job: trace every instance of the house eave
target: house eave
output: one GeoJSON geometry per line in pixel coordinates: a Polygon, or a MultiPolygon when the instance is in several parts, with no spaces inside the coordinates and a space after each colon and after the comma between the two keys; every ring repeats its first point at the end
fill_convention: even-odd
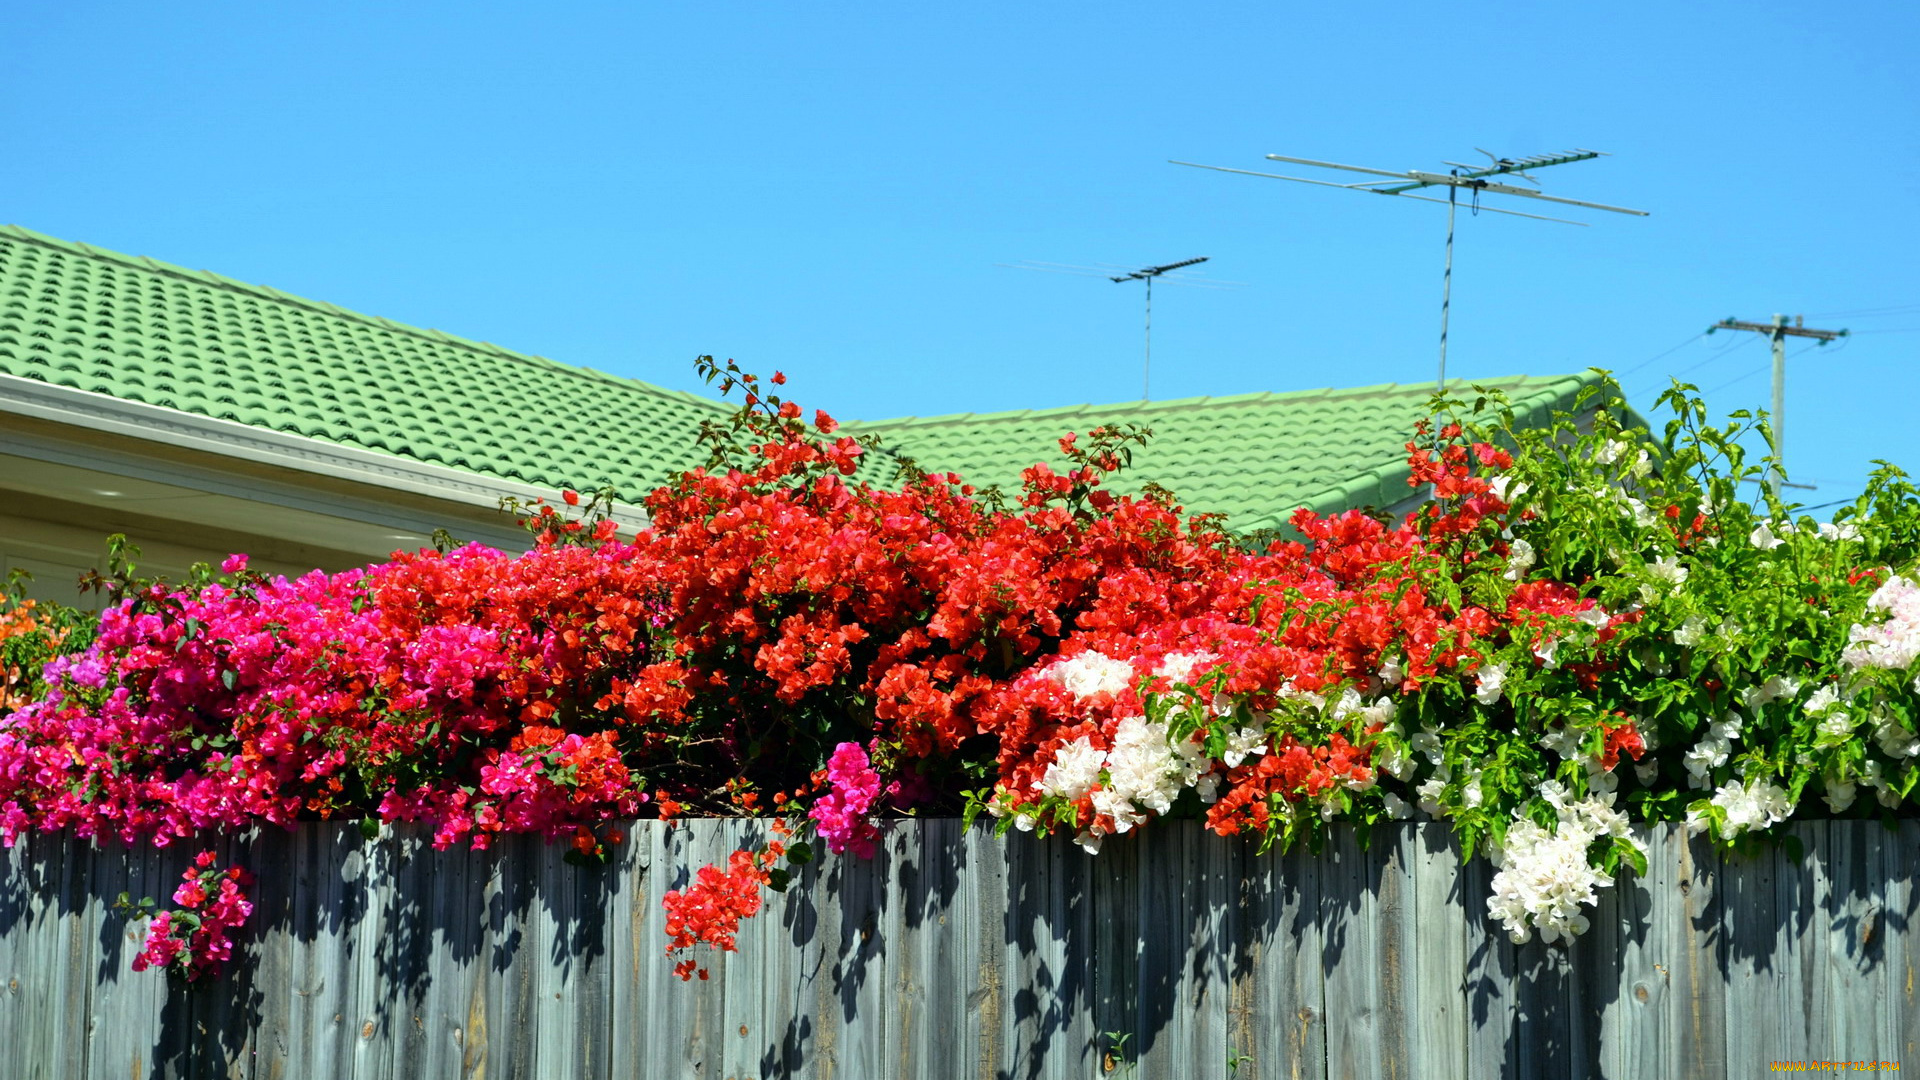
{"type": "MultiPolygon", "coordinates": [[[[524,501],[558,494],[530,484],[427,463],[294,434],[0,373],[0,417],[22,417],[65,428],[160,445],[251,465],[320,477],[361,490],[376,498],[380,492],[402,493],[413,498],[455,504],[468,510],[496,511],[504,497],[524,501]]],[[[337,512],[338,499],[321,492],[280,491],[270,501],[322,513],[337,512]]],[[[0,450],[48,460],[72,456],[72,452],[50,456],[43,440],[19,437],[14,431],[0,431],[0,450]]],[[[629,529],[644,525],[646,517],[640,506],[620,505],[615,507],[614,520],[629,529]]],[[[257,489],[247,484],[225,484],[223,494],[248,496],[257,489]]],[[[175,476],[152,476],[156,480],[175,480],[175,476]]]]}

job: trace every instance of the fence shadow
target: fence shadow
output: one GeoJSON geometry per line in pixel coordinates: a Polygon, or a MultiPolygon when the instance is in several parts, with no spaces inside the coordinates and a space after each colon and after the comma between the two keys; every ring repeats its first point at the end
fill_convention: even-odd
{"type": "MultiPolygon", "coordinates": [[[[1169,821],[1085,855],[1066,838],[1008,837],[946,820],[894,822],[872,862],[830,855],[801,872],[721,983],[644,985],[644,994],[697,996],[677,1017],[731,1016],[773,951],[790,950],[789,996],[761,1005],[752,1047],[733,1051],[768,1076],[809,1074],[830,1058],[844,1074],[903,1060],[931,1076],[960,1068],[1015,1080],[1105,1072],[1107,1065],[1218,1070],[1233,1061],[1276,1072],[1383,1074],[1452,1061],[1480,1076],[1625,1075],[1632,1061],[1727,1061],[1754,1009],[1794,1004],[1796,980],[1816,980],[1828,1011],[1902,986],[1914,947],[1916,824],[1808,821],[1791,827],[1805,857],[1773,844],[1730,855],[1667,830],[1645,875],[1622,873],[1574,944],[1511,943],[1485,913],[1493,870],[1482,859],[1463,866],[1440,826],[1381,829],[1366,848],[1353,830],[1335,829],[1324,850],[1273,854],[1169,821]],[[1648,1046],[1623,1048],[1622,1025],[1648,1046]]],[[[606,992],[614,913],[644,873],[649,897],[688,880],[701,852],[758,842],[755,823],[690,823],[664,850],[669,863],[636,871],[573,866],[537,837],[511,837],[491,852],[435,852],[425,831],[401,829],[363,840],[354,824],[257,831],[214,840],[224,859],[254,871],[257,910],[229,976],[193,989],[128,970],[143,928],[113,907],[121,892],[166,901],[198,845],[151,850],[34,836],[0,860],[0,959],[27,990],[0,994],[0,1033],[50,1062],[89,1063],[92,1071],[131,1046],[136,1076],[206,1076],[293,1043],[317,1048],[313,1069],[347,1074],[376,1045],[396,1076],[490,1062],[506,1073],[534,1067],[533,1042],[578,1035],[543,1031],[557,994],[597,1047],[566,1051],[588,1075],[609,1072],[605,1032],[619,1023],[606,992]]],[[[1809,1016],[1782,1021],[1780,1039],[1816,1037],[1809,1016]]],[[[1912,1003],[1872,1005],[1898,1019],[1912,1003]]]]}

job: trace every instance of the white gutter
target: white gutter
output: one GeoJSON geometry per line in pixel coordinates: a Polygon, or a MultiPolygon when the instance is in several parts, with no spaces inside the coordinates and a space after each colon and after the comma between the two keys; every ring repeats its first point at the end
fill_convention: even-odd
{"type": "MultiPolygon", "coordinates": [[[[361,485],[492,510],[505,498],[553,500],[560,493],[527,483],[499,478],[232,421],[0,373],[0,416],[13,415],[312,474],[361,485]]],[[[80,460],[85,453],[50,454],[38,439],[31,445],[0,430],[0,449],[33,457],[98,468],[105,462],[80,460]]],[[[318,491],[289,499],[284,491],[276,501],[321,513],[339,514],[340,500],[318,491]]],[[[217,479],[203,474],[193,486],[243,498],[258,498],[258,484],[217,479]]],[[[612,518],[626,529],[638,528],[648,521],[643,507],[617,503],[612,518]]],[[[178,472],[149,477],[160,482],[178,482],[178,472]]]]}

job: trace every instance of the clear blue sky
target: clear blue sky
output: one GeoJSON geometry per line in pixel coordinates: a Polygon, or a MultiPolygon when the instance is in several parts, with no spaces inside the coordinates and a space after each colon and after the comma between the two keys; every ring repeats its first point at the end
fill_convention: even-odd
{"type": "Polygon", "coordinates": [[[1575,211],[1591,228],[1463,214],[1456,256],[1451,373],[1468,377],[1615,368],[1644,408],[1669,373],[1687,373],[1723,410],[1765,403],[1765,344],[1754,334],[1687,340],[1718,318],[1801,313],[1859,336],[1790,360],[1787,452],[1795,477],[1820,483],[1808,504],[1853,496],[1875,456],[1920,470],[1913,403],[1920,398],[1920,76],[1920,8],[1910,3],[1335,4],[997,3],[949,4],[13,3],[0,79],[0,222],[222,273],[360,310],[688,390],[699,352],[789,373],[799,398],[851,419],[1136,399],[1140,380],[1140,288],[1000,267],[1020,260],[1147,265],[1201,254],[1236,290],[1156,289],[1155,398],[1432,379],[1444,209],[1170,166],[1168,157],[1260,169],[1267,151],[1403,169],[1471,159],[1476,145],[1511,156],[1586,145],[1616,156],[1542,173],[1548,192],[1652,210],[1648,219],[1575,211]]]}

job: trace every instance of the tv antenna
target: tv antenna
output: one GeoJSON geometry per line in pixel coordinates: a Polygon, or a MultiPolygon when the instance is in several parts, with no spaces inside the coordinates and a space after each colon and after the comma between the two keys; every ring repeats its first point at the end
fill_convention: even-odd
{"type": "Polygon", "coordinates": [[[1169,264],[1146,267],[1110,277],[1111,282],[1123,284],[1134,279],[1145,282],[1145,320],[1144,324],[1145,348],[1143,363],[1143,387],[1142,402],[1150,401],[1151,323],[1151,293],[1154,279],[1166,273],[1209,261],[1207,257],[1196,257],[1169,264]]]}
{"type": "Polygon", "coordinates": [[[1231,173],[1278,179],[1445,204],[1448,209],[1437,387],[1445,389],[1451,278],[1457,196],[1463,187],[1471,192],[1473,212],[1481,210],[1584,227],[1586,223],[1479,204],[1482,193],[1508,195],[1591,209],[1644,216],[1649,212],[1544,194],[1539,191],[1488,179],[1509,176],[1539,186],[1529,171],[1607,156],[1602,152],[1577,148],[1566,152],[1535,155],[1522,158],[1504,158],[1479,149],[1490,161],[1485,167],[1447,160],[1450,171],[1444,174],[1418,170],[1392,171],[1275,154],[1264,155],[1271,160],[1390,178],[1385,180],[1345,183],[1180,161],[1169,163],[1231,173]],[[1448,189],[1445,200],[1414,192],[1443,186],[1448,189]]]}
{"type": "Polygon", "coordinates": [[[1145,282],[1145,335],[1143,369],[1143,401],[1150,400],[1151,325],[1151,294],[1153,281],[1164,276],[1166,283],[1203,288],[1223,289],[1241,286],[1243,282],[1212,280],[1196,274],[1181,274],[1176,271],[1210,261],[1208,257],[1197,257],[1173,263],[1134,269],[1117,264],[1081,265],[1024,260],[1015,264],[996,264],[1009,268],[1101,278],[1117,283],[1139,280],[1145,282]]]}

